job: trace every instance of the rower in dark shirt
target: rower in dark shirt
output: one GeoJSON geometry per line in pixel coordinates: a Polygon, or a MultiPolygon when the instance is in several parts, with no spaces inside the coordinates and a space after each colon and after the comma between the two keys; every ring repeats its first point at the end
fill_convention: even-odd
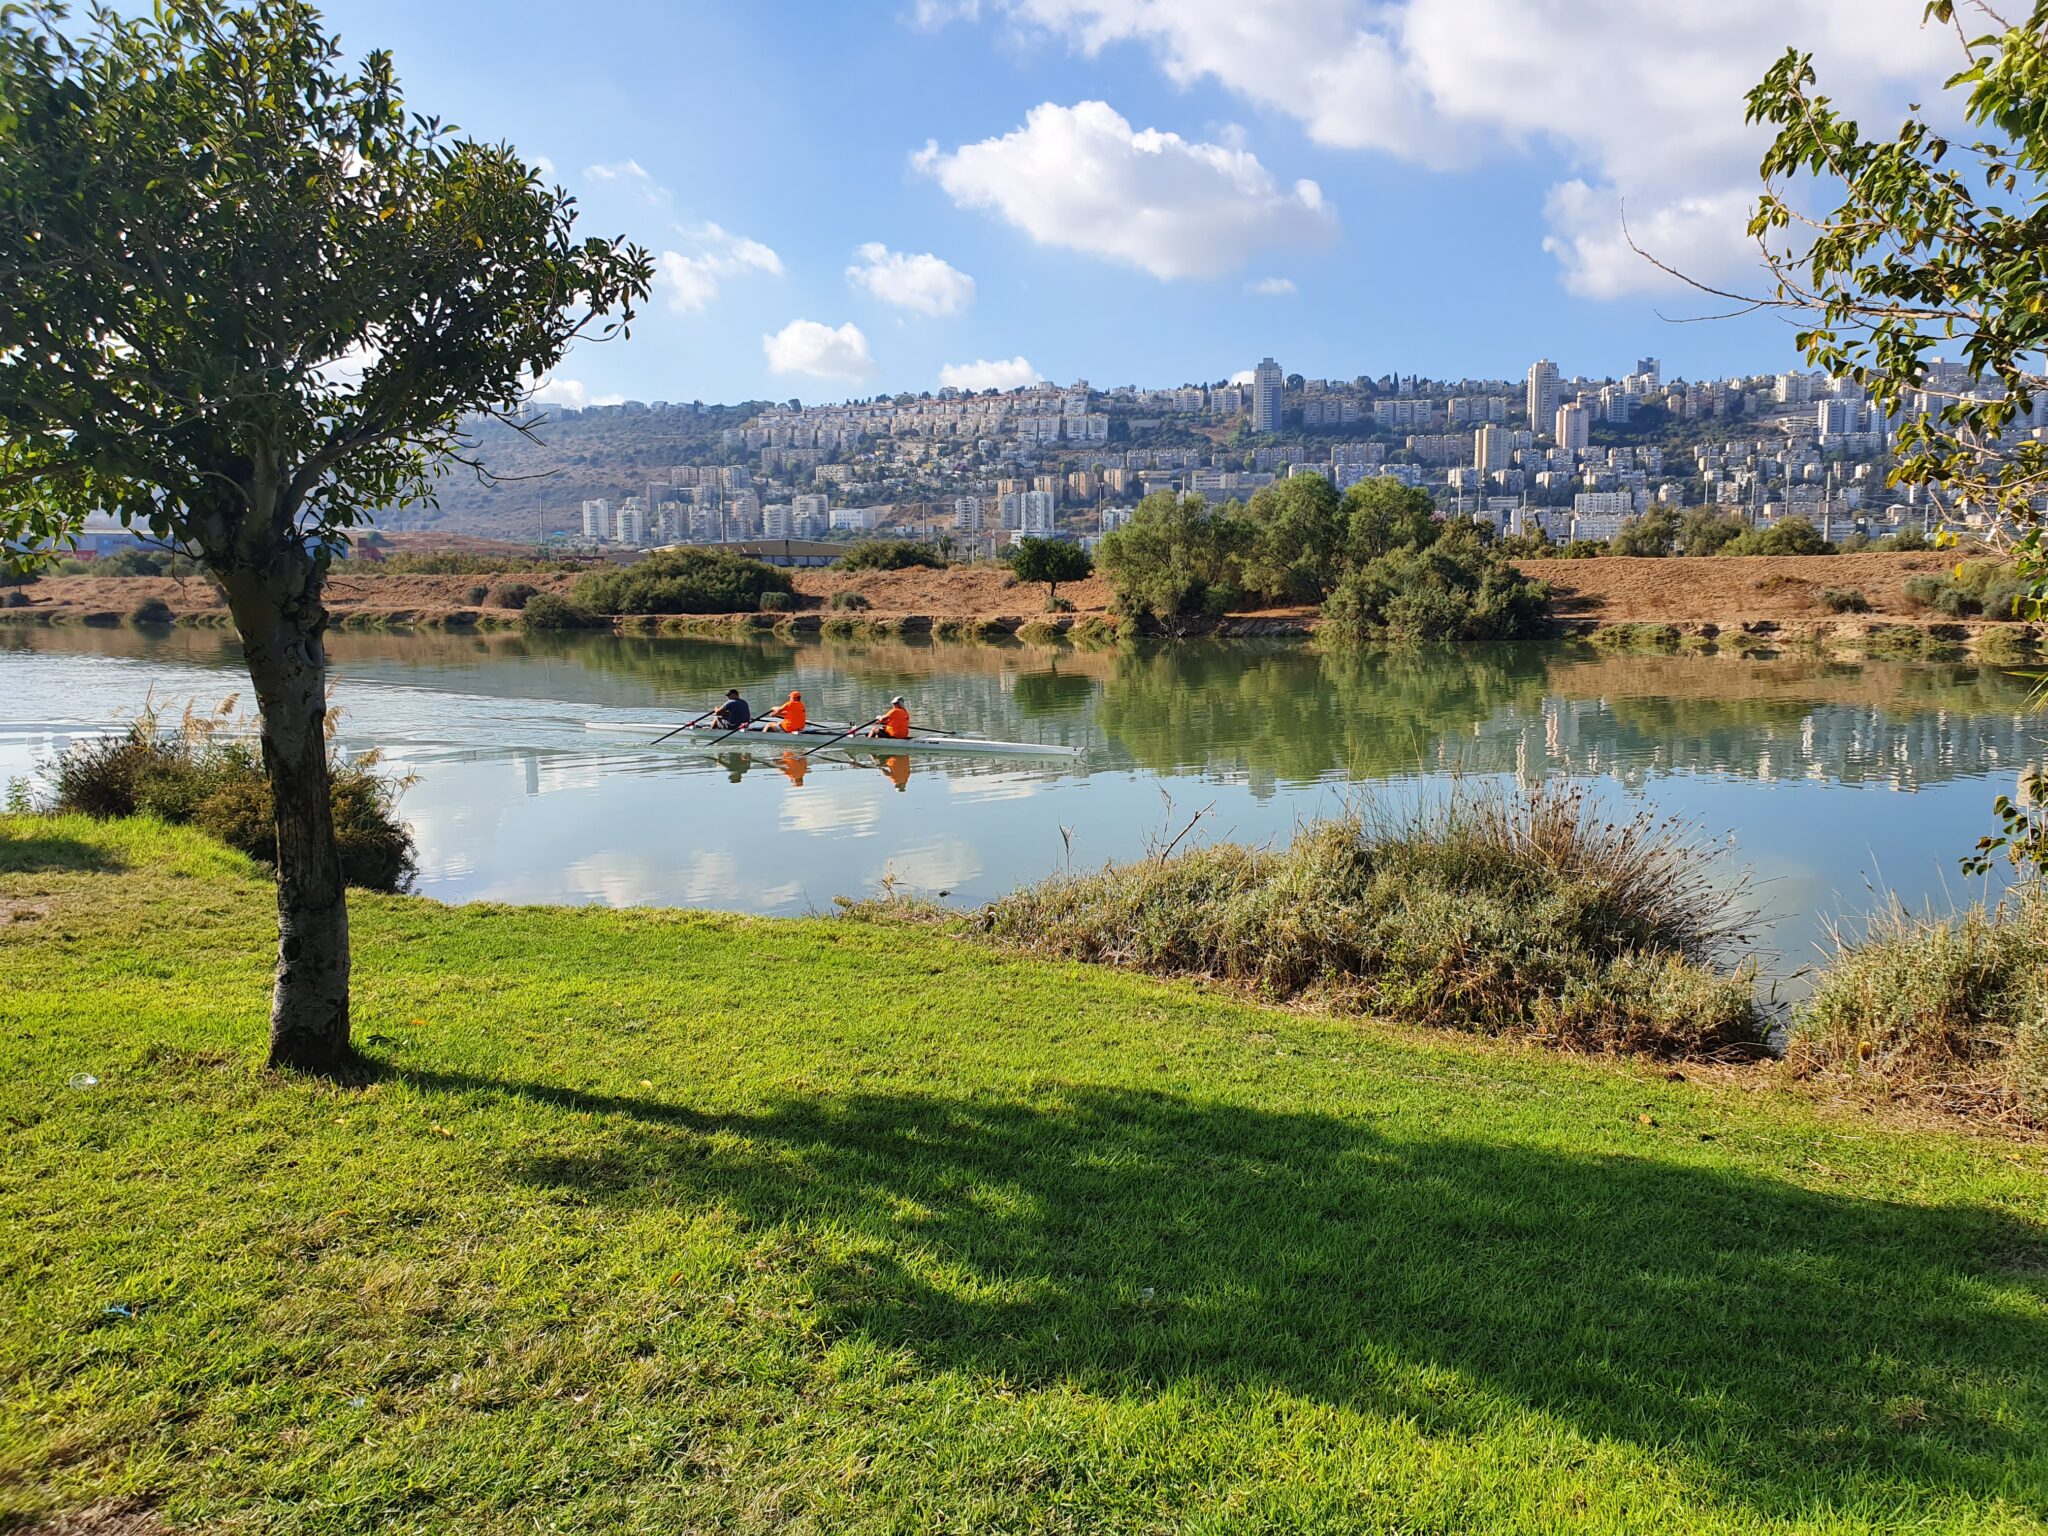
{"type": "Polygon", "coordinates": [[[750,706],[737,689],[729,689],[725,700],[714,713],[714,721],[722,729],[732,731],[740,730],[752,722],[750,706]]]}

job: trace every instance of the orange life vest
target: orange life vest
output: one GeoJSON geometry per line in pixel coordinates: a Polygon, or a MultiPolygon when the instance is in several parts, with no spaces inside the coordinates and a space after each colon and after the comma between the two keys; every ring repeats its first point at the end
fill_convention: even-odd
{"type": "Polygon", "coordinates": [[[910,716],[908,710],[901,706],[892,706],[881,719],[879,730],[880,736],[890,739],[908,739],[910,732],[910,716]]]}
{"type": "Polygon", "coordinates": [[[783,731],[792,734],[800,733],[805,728],[807,721],[807,711],[804,702],[793,694],[780,708],[779,717],[783,731]]]}

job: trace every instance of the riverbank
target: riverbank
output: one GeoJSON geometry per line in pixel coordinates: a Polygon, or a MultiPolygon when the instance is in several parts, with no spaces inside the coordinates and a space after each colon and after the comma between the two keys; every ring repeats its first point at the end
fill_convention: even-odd
{"type": "MultiPolygon", "coordinates": [[[[1944,572],[1954,561],[1938,553],[1862,554],[1823,557],[1723,557],[1528,561],[1521,568],[1552,585],[1559,630],[1631,644],[1753,649],[1798,645],[1912,652],[1934,648],[2026,654],[2048,637],[2043,625],[1946,617],[1912,601],[1905,589],[1910,578],[1944,572]],[[1837,614],[1828,605],[1827,594],[1859,594],[1867,608],[1837,614]]],[[[1048,615],[1041,590],[987,564],[893,571],[804,570],[793,573],[796,608],[785,614],[620,619],[620,627],[712,629],[778,626],[802,633],[826,628],[989,638],[1116,634],[1110,589],[1099,576],[1061,587],[1073,610],[1048,615]]],[[[379,572],[366,568],[338,570],[329,580],[327,602],[337,627],[470,629],[516,626],[518,611],[492,605],[486,577],[379,572]]],[[[78,576],[48,577],[21,589],[19,606],[0,607],[0,623],[127,624],[145,603],[160,603],[174,624],[225,625],[230,621],[216,589],[203,578],[78,576]]],[[[1226,637],[1307,635],[1317,619],[1312,606],[1229,614],[1212,631],[1226,637]]],[[[577,578],[571,572],[532,572],[517,578],[540,591],[566,596],[577,578]]]]}
{"type": "Polygon", "coordinates": [[[921,929],[665,911],[441,906],[412,898],[356,898],[357,1028],[371,1080],[352,1089],[267,1078],[255,1068],[275,907],[253,866],[209,843],[147,824],[0,820],[0,1092],[11,1140],[1,1178],[0,1519],[121,1510],[125,1533],[257,1522],[287,1530],[973,1529],[1808,1531],[2029,1529],[2048,1509],[2048,1168],[2042,1149],[1780,1091],[1764,1071],[1630,1066],[1267,1009],[1186,985],[1016,957],[921,929]]]}

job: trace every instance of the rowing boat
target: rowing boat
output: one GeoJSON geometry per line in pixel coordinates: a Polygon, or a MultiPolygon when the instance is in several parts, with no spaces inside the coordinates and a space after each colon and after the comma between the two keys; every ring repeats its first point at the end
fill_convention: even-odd
{"type": "Polygon", "coordinates": [[[735,751],[758,747],[814,748],[836,740],[838,747],[851,751],[896,754],[1024,757],[1073,759],[1081,756],[1082,748],[1055,744],[1000,741],[968,736],[916,736],[903,740],[844,735],[846,727],[820,723],[791,734],[774,727],[766,730],[751,728],[735,734],[713,725],[691,725],[678,730],[664,722],[585,722],[591,731],[644,737],[649,745],[666,732],[674,732],[659,747],[701,751],[716,744],[735,751]]]}

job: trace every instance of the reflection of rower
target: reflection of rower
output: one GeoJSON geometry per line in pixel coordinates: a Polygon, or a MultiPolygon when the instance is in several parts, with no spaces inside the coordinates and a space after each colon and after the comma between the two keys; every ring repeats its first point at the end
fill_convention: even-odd
{"type": "Polygon", "coordinates": [[[810,762],[803,754],[786,749],[779,756],[777,765],[794,786],[802,787],[810,762]]]}
{"type": "Polygon", "coordinates": [[[906,791],[911,773],[911,760],[906,754],[896,753],[884,757],[881,761],[882,771],[899,792],[906,791]]]}

